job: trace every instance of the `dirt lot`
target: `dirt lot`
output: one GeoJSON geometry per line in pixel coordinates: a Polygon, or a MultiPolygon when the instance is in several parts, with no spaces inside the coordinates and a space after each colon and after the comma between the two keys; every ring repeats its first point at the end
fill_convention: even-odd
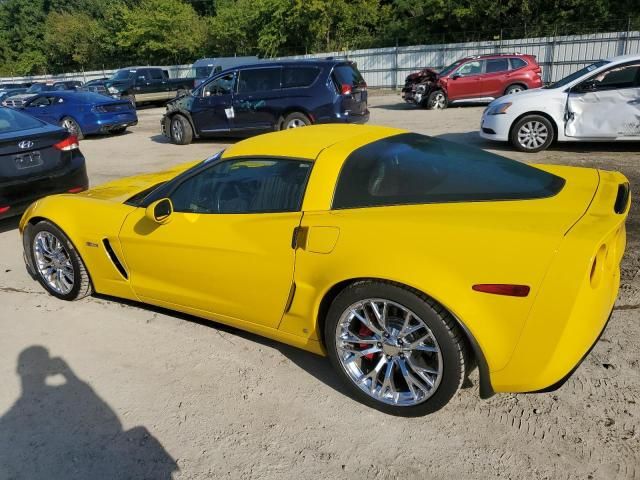
{"type": "MultiPolygon", "coordinates": [[[[613,317],[601,341],[569,382],[556,393],[532,395],[498,395],[485,402],[478,399],[475,374],[472,387],[463,389],[447,408],[422,419],[397,419],[367,408],[347,397],[323,358],[221,326],[110,299],[94,297],[71,304],[55,300],[25,274],[15,222],[0,222],[0,479],[142,478],[159,479],[252,478],[429,478],[549,478],[640,478],[640,213],[637,193],[628,227],[629,243],[623,266],[623,286],[613,317]]],[[[495,151],[525,162],[558,163],[621,170],[631,181],[633,190],[640,191],[640,145],[583,144],[572,146],[563,145],[536,155],[519,154],[504,146],[483,142],[476,134],[482,107],[465,107],[433,112],[406,108],[395,95],[372,97],[371,123],[398,126],[495,151]]],[[[140,125],[120,137],[88,139],[82,143],[93,185],[115,178],[205,157],[223,147],[225,140],[200,142],[184,147],[171,145],[158,135],[161,108],[140,110],[140,125]]]]}

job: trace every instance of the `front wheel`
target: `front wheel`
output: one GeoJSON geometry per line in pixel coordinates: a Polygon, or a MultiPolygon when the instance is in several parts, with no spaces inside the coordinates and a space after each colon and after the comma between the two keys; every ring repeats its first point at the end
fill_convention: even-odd
{"type": "Polygon", "coordinates": [[[42,221],[33,226],[29,226],[25,233],[25,250],[34,268],[37,280],[51,295],[64,300],[77,300],[91,294],[92,290],[91,282],[85,266],[76,249],[66,235],[55,225],[47,221],[42,221]]]}
{"type": "Polygon", "coordinates": [[[425,415],[436,411],[446,405],[460,387],[464,378],[467,361],[467,350],[463,335],[455,321],[446,310],[420,293],[390,283],[375,281],[362,281],[353,284],[341,292],[332,303],[325,324],[325,340],[329,358],[334,368],[352,394],[363,403],[389,414],[408,417],[425,415]]]}
{"type": "Polygon", "coordinates": [[[170,138],[173,143],[179,145],[185,145],[190,144],[193,138],[193,130],[188,120],[183,116],[178,114],[173,116],[170,121],[170,138]]]}
{"type": "Polygon", "coordinates": [[[446,95],[442,90],[438,90],[430,93],[427,100],[427,108],[434,110],[443,109],[447,108],[448,103],[446,95]]]}
{"type": "Polygon", "coordinates": [[[554,141],[554,128],[549,119],[540,115],[527,115],[515,123],[510,132],[510,142],[516,149],[524,152],[533,153],[545,150],[554,141]]]}

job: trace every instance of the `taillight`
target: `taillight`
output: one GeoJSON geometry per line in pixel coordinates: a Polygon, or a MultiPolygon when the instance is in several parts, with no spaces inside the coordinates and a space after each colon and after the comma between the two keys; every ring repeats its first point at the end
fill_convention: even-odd
{"type": "Polygon", "coordinates": [[[70,136],[60,142],[53,145],[53,147],[59,150],[64,151],[70,151],[79,148],[78,138],[74,135],[70,135],[70,136]]]}
{"type": "Polygon", "coordinates": [[[73,187],[75,188],[68,189],[68,193],[78,193],[83,191],[86,189],[83,187],[73,187]]]}
{"type": "Polygon", "coordinates": [[[525,285],[503,284],[476,284],[471,287],[475,291],[492,294],[508,296],[523,297],[527,297],[530,291],[530,287],[525,285]]]}
{"type": "Polygon", "coordinates": [[[104,106],[100,105],[96,105],[92,107],[92,111],[96,112],[97,113],[106,113],[107,111],[107,110],[104,106]]]}
{"type": "Polygon", "coordinates": [[[342,84],[341,87],[341,94],[346,95],[350,95],[352,92],[352,86],[347,84],[342,84]]]}
{"type": "Polygon", "coordinates": [[[0,214],[3,214],[7,212],[12,207],[8,206],[3,206],[1,207],[0,208],[0,214]]]}

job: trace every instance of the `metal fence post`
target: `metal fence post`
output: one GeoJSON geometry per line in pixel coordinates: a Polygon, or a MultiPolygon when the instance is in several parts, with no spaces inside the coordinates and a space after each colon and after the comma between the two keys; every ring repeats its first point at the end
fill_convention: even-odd
{"type": "Polygon", "coordinates": [[[394,55],[394,66],[393,71],[394,75],[393,80],[393,89],[397,91],[398,83],[398,76],[399,70],[398,53],[399,45],[398,38],[396,38],[396,41],[394,55]]]}
{"type": "Polygon", "coordinates": [[[629,39],[631,27],[631,16],[629,16],[627,20],[627,27],[624,42],[624,47],[623,52],[626,56],[627,52],[629,43],[629,39]]]}

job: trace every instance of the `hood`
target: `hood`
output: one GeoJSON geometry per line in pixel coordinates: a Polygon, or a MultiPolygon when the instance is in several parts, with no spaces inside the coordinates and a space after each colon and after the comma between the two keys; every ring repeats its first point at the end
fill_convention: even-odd
{"type": "Polygon", "coordinates": [[[438,73],[434,70],[430,68],[426,68],[422,70],[411,74],[406,77],[406,83],[420,83],[424,81],[434,81],[438,79],[438,73]]]}
{"type": "Polygon", "coordinates": [[[75,195],[88,197],[101,200],[123,203],[133,196],[143,191],[168,181],[184,171],[200,163],[200,161],[195,161],[179,165],[167,170],[159,172],[127,177],[109,182],[75,195]]]}

